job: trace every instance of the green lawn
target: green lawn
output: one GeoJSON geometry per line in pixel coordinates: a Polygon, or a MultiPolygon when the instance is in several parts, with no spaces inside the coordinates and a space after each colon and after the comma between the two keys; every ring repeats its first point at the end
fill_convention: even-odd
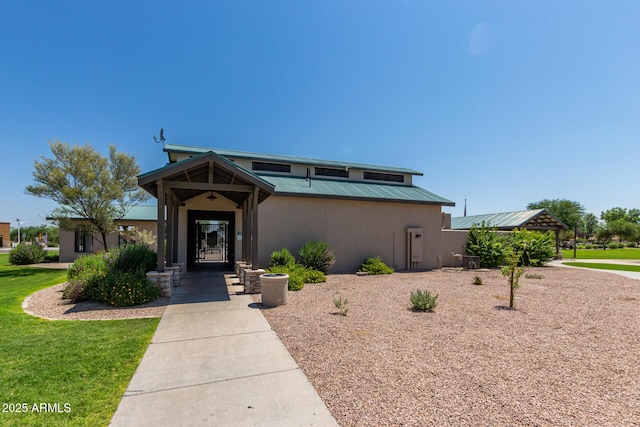
{"type": "Polygon", "coordinates": [[[65,271],[8,265],[8,255],[0,254],[0,324],[2,328],[2,338],[0,342],[0,402],[3,406],[0,412],[0,426],[107,426],[118,404],[158,325],[160,319],[139,319],[112,321],[47,321],[25,314],[20,307],[24,298],[37,290],[63,282],[66,276],[65,271]],[[35,412],[42,404],[49,404],[49,411],[57,409],[61,412],[35,412]],[[29,408],[27,413],[15,413],[16,406],[29,408]]]}
{"type": "MultiPolygon", "coordinates": [[[[608,249],[604,250],[600,249],[577,249],[576,259],[607,259],[640,260],[640,248],[626,248],[624,249],[608,249]]],[[[563,258],[566,259],[573,259],[574,250],[562,250],[563,258]]]]}
{"type": "Polygon", "coordinates": [[[636,272],[640,272],[640,265],[632,265],[616,264],[604,263],[582,262],[563,262],[563,264],[571,266],[588,268],[609,270],[630,271],[636,272]]]}

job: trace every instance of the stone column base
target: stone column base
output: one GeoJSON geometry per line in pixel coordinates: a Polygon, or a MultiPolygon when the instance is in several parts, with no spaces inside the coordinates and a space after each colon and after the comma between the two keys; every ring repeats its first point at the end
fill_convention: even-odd
{"type": "Polygon", "coordinates": [[[175,265],[170,267],[165,267],[165,270],[173,273],[172,278],[172,286],[175,287],[179,286],[180,281],[181,277],[180,272],[180,267],[175,265]]]}
{"type": "Polygon", "coordinates": [[[172,294],[173,287],[172,282],[172,278],[174,273],[171,271],[163,272],[151,271],[146,273],[147,278],[150,284],[160,289],[161,296],[170,297],[172,294]]]}
{"type": "Polygon", "coordinates": [[[259,269],[253,270],[248,268],[245,272],[245,280],[244,287],[245,293],[250,294],[261,293],[260,275],[265,273],[265,269],[259,269]]]}
{"type": "Polygon", "coordinates": [[[239,283],[243,285],[245,284],[245,271],[250,269],[252,268],[251,264],[241,264],[240,266],[239,283]]]}

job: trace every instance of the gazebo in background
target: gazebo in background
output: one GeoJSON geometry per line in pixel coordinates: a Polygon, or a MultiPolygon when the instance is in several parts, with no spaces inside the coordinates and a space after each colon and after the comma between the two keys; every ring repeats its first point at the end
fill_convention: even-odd
{"type": "Polygon", "coordinates": [[[469,216],[455,217],[451,217],[451,229],[456,230],[468,230],[474,226],[479,226],[484,222],[485,225],[495,228],[499,231],[511,231],[517,228],[523,229],[545,231],[554,231],[556,238],[556,253],[559,253],[560,243],[560,231],[568,228],[568,226],[554,216],[545,209],[539,209],[535,210],[530,210],[469,216]]]}

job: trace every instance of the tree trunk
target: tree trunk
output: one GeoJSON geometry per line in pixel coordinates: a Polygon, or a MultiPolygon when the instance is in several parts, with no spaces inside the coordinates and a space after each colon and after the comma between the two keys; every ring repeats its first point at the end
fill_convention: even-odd
{"type": "Polygon", "coordinates": [[[510,281],[510,301],[509,305],[511,309],[512,308],[514,307],[514,280],[515,268],[512,268],[511,272],[510,281]]]}
{"type": "Polygon", "coordinates": [[[105,252],[108,252],[107,240],[107,236],[105,232],[100,232],[102,240],[103,247],[105,252]]]}

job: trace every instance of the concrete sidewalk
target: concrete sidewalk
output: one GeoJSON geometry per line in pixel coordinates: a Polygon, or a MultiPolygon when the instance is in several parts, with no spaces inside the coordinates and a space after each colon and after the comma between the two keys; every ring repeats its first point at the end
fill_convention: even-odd
{"type": "MultiPolygon", "coordinates": [[[[564,259],[562,260],[553,260],[547,265],[568,268],[580,268],[585,269],[586,267],[581,267],[565,265],[562,263],[569,262],[600,263],[611,264],[636,265],[640,265],[640,261],[636,260],[610,260],[602,259],[604,260],[588,259],[585,260],[581,259],[564,259]]],[[[609,273],[618,275],[634,279],[640,280],[640,272],[627,271],[586,268],[586,269],[594,271],[609,273]]]]}
{"type": "Polygon", "coordinates": [[[337,426],[336,422],[306,377],[283,345],[249,295],[242,294],[242,288],[231,276],[218,272],[187,272],[180,287],[176,288],[152,340],[123,397],[110,425],[114,427],[153,426],[337,426]]]}

